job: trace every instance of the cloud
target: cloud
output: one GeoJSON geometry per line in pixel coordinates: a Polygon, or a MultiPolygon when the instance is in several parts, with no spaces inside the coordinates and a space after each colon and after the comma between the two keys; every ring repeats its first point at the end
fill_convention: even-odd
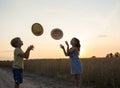
{"type": "Polygon", "coordinates": [[[107,38],[109,36],[107,35],[99,35],[96,37],[101,38],[107,38]]]}
{"type": "Polygon", "coordinates": [[[2,50],[4,51],[0,51],[2,53],[6,53],[13,52],[13,50],[2,50]]]}

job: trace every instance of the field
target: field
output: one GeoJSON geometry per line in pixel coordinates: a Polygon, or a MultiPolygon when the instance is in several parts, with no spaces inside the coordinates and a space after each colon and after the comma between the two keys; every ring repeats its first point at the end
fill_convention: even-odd
{"type": "MultiPolygon", "coordinates": [[[[83,75],[82,73],[83,84],[88,85],[97,86],[94,88],[120,88],[120,58],[113,58],[109,59],[103,58],[83,58],[85,59],[81,59],[83,67],[83,75]]],[[[70,64],[69,59],[36,59],[34,60],[26,60],[25,63],[25,71],[32,73],[36,73],[37,74],[51,77],[56,78],[62,80],[69,81],[67,82],[72,83],[73,80],[70,74],[70,64]]],[[[0,67],[11,67],[12,63],[12,61],[0,61],[0,67]]]]}

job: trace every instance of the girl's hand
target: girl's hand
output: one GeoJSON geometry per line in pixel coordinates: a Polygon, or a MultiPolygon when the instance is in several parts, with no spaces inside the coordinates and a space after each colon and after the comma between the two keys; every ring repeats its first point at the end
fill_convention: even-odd
{"type": "Polygon", "coordinates": [[[67,41],[65,41],[66,45],[69,47],[69,45],[67,41]]]}
{"type": "Polygon", "coordinates": [[[63,50],[64,48],[64,47],[61,43],[60,46],[63,50]]]}

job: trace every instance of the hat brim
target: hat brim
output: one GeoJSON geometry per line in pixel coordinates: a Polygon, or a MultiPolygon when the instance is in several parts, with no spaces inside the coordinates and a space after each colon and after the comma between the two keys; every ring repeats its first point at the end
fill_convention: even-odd
{"type": "Polygon", "coordinates": [[[44,30],[43,29],[42,25],[38,23],[35,23],[33,24],[31,30],[32,28],[32,33],[37,36],[38,36],[42,35],[44,30]]]}
{"type": "Polygon", "coordinates": [[[63,31],[60,29],[56,28],[51,31],[51,35],[53,39],[58,40],[62,38],[63,36],[63,31]]]}

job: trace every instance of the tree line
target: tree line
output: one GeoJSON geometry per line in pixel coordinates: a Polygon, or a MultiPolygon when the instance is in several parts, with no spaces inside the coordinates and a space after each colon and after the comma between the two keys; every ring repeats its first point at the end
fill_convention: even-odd
{"type": "Polygon", "coordinates": [[[120,53],[118,52],[113,53],[115,54],[111,53],[107,54],[106,57],[107,59],[114,58],[120,58],[120,53]]]}

